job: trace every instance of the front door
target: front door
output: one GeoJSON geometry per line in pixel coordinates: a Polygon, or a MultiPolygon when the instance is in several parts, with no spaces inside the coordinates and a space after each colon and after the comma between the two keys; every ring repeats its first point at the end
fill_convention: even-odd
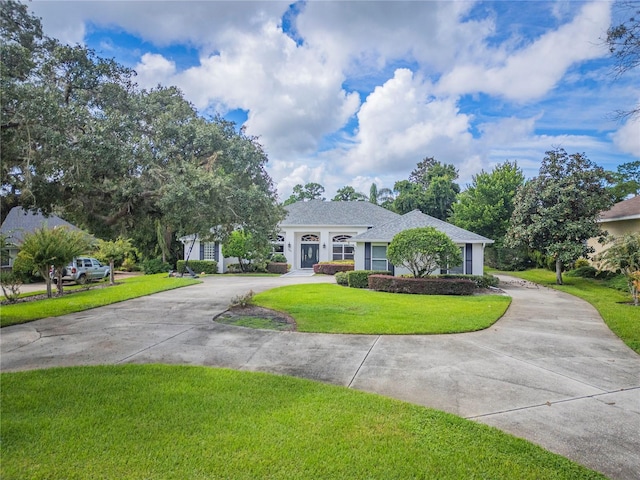
{"type": "Polygon", "coordinates": [[[319,259],[319,244],[302,244],[301,249],[301,268],[312,268],[314,264],[318,263],[319,259]]]}

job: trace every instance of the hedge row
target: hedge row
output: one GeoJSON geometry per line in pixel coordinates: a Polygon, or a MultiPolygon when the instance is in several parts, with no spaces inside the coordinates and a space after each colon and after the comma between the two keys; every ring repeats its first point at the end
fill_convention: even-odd
{"type": "Polygon", "coordinates": [[[268,273],[279,274],[286,274],[288,271],[288,265],[287,263],[275,262],[269,262],[266,267],[268,273]]]}
{"type": "Polygon", "coordinates": [[[353,263],[334,263],[325,262],[321,263],[315,264],[313,266],[314,273],[319,274],[335,275],[336,273],[341,272],[353,271],[354,267],[353,263]]]}
{"type": "MultiPolygon", "coordinates": [[[[188,265],[194,272],[198,274],[202,273],[209,274],[213,274],[218,273],[218,262],[214,260],[189,260],[188,265]]],[[[185,272],[185,260],[177,260],[177,271],[181,274],[185,272]]]]}
{"type": "Polygon", "coordinates": [[[391,275],[391,272],[387,271],[360,270],[359,270],[357,271],[353,271],[347,272],[347,283],[349,287],[354,288],[369,288],[369,284],[368,279],[371,275],[391,275]]]}
{"type": "Polygon", "coordinates": [[[465,279],[425,278],[410,278],[396,277],[388,275],[370,275],[368,279],[368,287],[373,290],[394,293],[437,295],[472,295],[477,287],[474,281],[465,279]]]}
{"type": "Polygon", "coordinates": [[[493,275],[487,274],[482,275],[484,276],[474,275],[466,275],[446,274],[434,276],[434,278],[451,279],[467,279],[472,281],[476,284],[477,288],[485,289],[491,287],[497,287],[499,283],[499,279],[493,275]]]}
{"type": "Polygon", "coordinates": [[[335,275],[336,284],[344,286],[348,286],[348,273],[350,272],[337,272],[335,275]]]}

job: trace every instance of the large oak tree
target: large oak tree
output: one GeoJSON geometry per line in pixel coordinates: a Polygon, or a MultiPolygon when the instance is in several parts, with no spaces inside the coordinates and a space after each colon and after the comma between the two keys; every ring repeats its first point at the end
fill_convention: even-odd
{"type": "Polygon", "coordinates": [[[43,35],[40,21],[29,14],[25,5],[11,0],[2,0],[0,26],[2,53],[1,61],[2,220],[12,206],[41,209],[45,214],[54,211],[100,238],[130,237],[139,249],[149,257],[156,250],[159,230],[165,238],[176,240],[176,236],[196,233],[211,237],[210,229],[215,226],[220,241],[234,228],[239,226],[255,235],[270,237],[283,214],[272,181],[265,169],[268,159],[260,144],[230,123],[218,118],[203,118],[176,87],[160,87],[147,91],[138,89],[133,82],[135,73],[112,60],[102,58],[83,46],[67,46],[43,35]]]}

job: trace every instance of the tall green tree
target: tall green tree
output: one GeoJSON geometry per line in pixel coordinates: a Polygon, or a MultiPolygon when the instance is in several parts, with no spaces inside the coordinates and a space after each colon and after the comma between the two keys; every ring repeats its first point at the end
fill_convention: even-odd
{"type": "Polygon", "coordinates": [[[172,235],[164,254],[171,252],[176,236],[195,233],[206,237],[215,226],[222,238],[238,226],[267,238],[285,213],[278,204],[274,185],[265,168],[268,158],[259,142],[219,117],[204,119],[175,87],[160,87],[148,91],[137,89],[131,80],[134,72],[81,46],[66,46],[43,35],[39,20],[29,15],[24,4],[9,0],[2,0],[2,98],[2,170],[1,189],[3,214],[15,205],[39,209],[46,213],[56,209],[64,213],[66,218],[100,238],[114,239],[121,235],[129,236],[147,256],[155,255],[158,221],[167,236],[172,235]]]}
{"type": "Polygon", "coordinates": [[[376,183],[372,183],[369,194],[369,202],[382,206],[387,209],[392,210],[392,205],[395,198],[395,194],[393,190],[389,188],[384,187],[379,189],[376,183]]]}
{"type": "Polygon", "coordinates": [[[337,192],[332,201],[366,201],[367,197],[363,194],[357,191],[351,186],[344,186],[337,190],[337,192]]]}
{"type": "Polygon", "coordinates": [[[614,196],[616,202],[622,201],[630,195],[637,196],[640,192],[640,161],[634,161],[619,165],[616,172],[608,172],[612,179],[610,190],[614,196]]]}
{"type": "Polygon", "coordinates": [[[315,182],[311,182],[304,185],[300,184],[295,185],[289,198],[285,200],[284,205],[289,205],[299,201],[317,200],[325,200],[324,196],[325,188],[321,185],[315,182]]]}
{"type": "Polygon", "coordinates": [[[460,191],[460,187],[455,181],[458,177],[458,172],[453,164],[443,164],[432,157],[425,157],[411,173],[408,181],[397,182],[393,188],[399,192],[393,203],[394,210],[398,213],[403,214],[415,209],[419,209],[424,213],[443,220],[449,216],[451,207],[460,191]]]}
{"type": "Polygon", "coordinates": [[[482,171],[472,177],[472,182],[467,189],[459,194],[457,202],[452,205],[452,213],[448,220],[453,224],[492,239],[501,244],[508,229],[510,219],[514,209],[514,201],[517,190],[524,184],[525,177],[522,171],[515,162],[506,161],[498,165],[490,172],[482,171]]]}
{"type": "Polygon", "coordinates": [[[593,252],[593,248],[587,246],[587,239],[604,235],[597,220],[601,212],[611,207],[613,199],[606,187],[607,177],[605,171],[590,160],[583,154],[577,153],[569,155],[563,148],[547,152],[542,162],[538,177],[528,181],[518,190],[515,200],[515,207],[505,241],[508,246],[516,248],[526,248],[539,251],[554,259],[556,267],[556,280],[559,285],[563,284],[562,273],[564,266],[593,252]]]}

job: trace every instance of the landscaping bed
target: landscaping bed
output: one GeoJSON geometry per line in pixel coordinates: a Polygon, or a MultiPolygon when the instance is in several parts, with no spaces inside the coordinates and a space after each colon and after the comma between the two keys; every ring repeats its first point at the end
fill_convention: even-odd
{"type": "Polygon", "coordinates": [[[215,317],[214,321],[223,324],[253,328],[282,331],[295,331],[297,328],[295,320],[290,316],[284,313],[269,309],[252,305],[247,306],[234,306],[225,312],[215,317]]]}

